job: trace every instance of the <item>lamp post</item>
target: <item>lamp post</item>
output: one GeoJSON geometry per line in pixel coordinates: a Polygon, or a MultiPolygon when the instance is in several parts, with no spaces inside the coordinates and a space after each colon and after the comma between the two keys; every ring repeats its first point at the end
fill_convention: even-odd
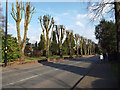
{"type": "Polygon", "coordinates": [[[7,20],[8,16],[7,18],[7,13],[8,1],[6,0],[6,21],[5,34],[5,57],[4,64],[5,62],[5,67],[7,67],[7,20]]]}

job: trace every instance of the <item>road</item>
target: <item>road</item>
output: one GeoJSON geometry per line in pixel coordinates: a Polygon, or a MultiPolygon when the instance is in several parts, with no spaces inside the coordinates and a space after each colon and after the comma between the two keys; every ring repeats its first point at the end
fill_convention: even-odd
{"type": "Polygon", "coordinates": [[[78,59],[66,60],[61,60],[54,62],[46,62],[30,64],[22,65],[18,65],[17,67],[7,68],[3,70],[2,75],[2,87],[5,88],[70,88],[74,89],[90,71],[94,68],[95,68],[96,63],[99,61],[98,56],[94,56],[90,57],[78,59]]]}

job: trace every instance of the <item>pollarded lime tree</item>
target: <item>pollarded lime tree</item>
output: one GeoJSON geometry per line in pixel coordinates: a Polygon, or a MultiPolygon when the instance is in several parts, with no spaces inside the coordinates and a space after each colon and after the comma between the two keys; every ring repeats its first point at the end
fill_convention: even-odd
{"type": "Polygon", "coordinates": [[[90,53],[90,49],[89,40],[91,39],[88,39],[87,42],[87,52],[88,56],[90,54],[89,51],[90,53]]]}
{"type": "Polygon", "coordinates": [[[50,46],[50,50],[52,53],[52,55],[57,55],[58,51],[58,46],[56,38],[56,32],[54,30],[53,33],[52,40],[50,46]]]}
{"type": "Polygon", "coordinates": [[[39,20],[40,20],[41,27],[44,35],[45,35],[44,31],[46,31],[46,59],[49,60],[49,31],[50,31],[53,26],[54,28],[54,23],[53,16],[51,19],[51,16],[47,15],[42,16],[44,17],[40,16],[39,20]]]}
{"type": "Polygon", "coordinates": [[[71,46],[72,55],[75,54],[74,48],[75,46],[75,42],[73,33],[73,29],[72,31],[71,29],[70,34],[71,46]]]}
{"type": "Polygon", "coordinates": [[[67,37],[67,41],[69,50],[69,52],[71,58],[73,53],[72,52],[73,48],[75,45],[73,34],[73,30],[69,31],[70,30],[66,30],[67,37]]]}
{"type": "Polygon", "coordinates": [[[67,36],[63,43],[62,48],[63,51],[62,51],[64,55],[68,55],[69,51],[68,46],[67,36]]]}
{"type": "Polygon", "coordinates": [[[17,12],[15,13],[14,3],[13,5],[12,3],[12,13],[11,14],[13,18],[16,22],[17,29],[18,41],[18,45],[23,54],[24,54],[25,44],[26,46],[25,42],[26,43],[27,34],[28,26],[29,25],[31,20],[34,13],[34,9],[36,8],[31,7],[31,5],[29,1],[28,3],[27,1],[26,6],[24,10],[24,6],[21,1],[21,3],[18,3],[18,0],[16,3],[16,8],[17,12]],[[25,15],[24,28],[24,36],[22,46],[21,48],[21,43],[20,28],[20,23],[22,19],[23,14],[23,10],[25,14],[23,15],[25,15]]]}
{"type": "Polygon", "coordinates": [[[81,56],[83,55],[83,36],[80,36],[79,40],[80,44],[80,48],[81,56]]]}
{"type": "Polygon", "coordinates": [[[92,40],[89,41],[90,47],[89,45],[90,49],[90,56],[92,53],[92,40]]]}
{"type": "Polygon", "coordinates": [[[22,52],[24,55],[25,44],[27,36],[28,25],[30,24],[32,17],[34,13],[35,8],[31,6],[31,4],[32,3],[28,2],[26,4],[26,9],[24,9],[25,16],[24,27],[24,35],[22,47],[22,52]]]}
{"type": "Polygon", "coordinates": [[[75,34],[75,38],[76,44],[76,51],[77,51],[76,55],[78,56],[78,51],[79,47],[78,44],[79,34],[75,34]]]}
{"type": "Polygon", "coordinates": [[[23,2],[19,3],[17,0],[16,5],[16,13],[15,10],[13,2],[12,5],[12,13],[11,14],[16,23],[17,29],[18,44],[19,48],[21,48],[21,41],[20,28],[20,23],[22,19],[24,7],[22,3],[23,2]]]}
{"type": "Polygon", "coordinates": [[[95,44],[92,40],[92,54],[95,54],[95,44]]]}
{"type": "Polygon", "coordinates": [[[70,57],[72,57],[71,45],[70,38],[70,31],[68,30],[66,30],[67,38],[68,45],[70,57]]]}
{"type": "Polygon", "coordinates": [[[62,25],[55,25],[56,27],[56,32],[58,40],[59,48],[60,57],[64,56],[62,54],[62,44],[65,32],[65,27],[62,25]]]}
{"type": "Polygon", "coordinates": [[[87,43],[87,38],[83,38],[83,48],[85,56],[87,53],[87,46],[86,41],[87,43]]]}

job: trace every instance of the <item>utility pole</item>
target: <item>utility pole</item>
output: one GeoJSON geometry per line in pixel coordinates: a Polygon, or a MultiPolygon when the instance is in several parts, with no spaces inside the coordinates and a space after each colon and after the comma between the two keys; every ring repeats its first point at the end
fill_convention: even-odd
{"type": "Polygon", "coordinates": [[[6,1],[6,21],[5,34],[5,57],[4,64],[5,62],[5,67],[7,67],[7,17],[8,19],[7,14],[8,2],[7,0],[6,1]]]}

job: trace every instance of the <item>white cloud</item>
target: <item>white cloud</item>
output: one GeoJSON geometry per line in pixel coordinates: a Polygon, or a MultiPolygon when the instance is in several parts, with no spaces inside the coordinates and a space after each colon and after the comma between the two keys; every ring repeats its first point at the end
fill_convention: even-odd
{"type": "Polygon", "coordinates": [[[42,29],[40,28],[35,28],[31,27],[28,31],[27,33],[28,33],[27,37],[29,38],[31,43],[35,43],[36,41],[39,42],[40,40],[40,36],[42,32],[42,29]]]}
{"type": "Polygon", "coordinates": [[[84,27],[84,25],[79,21],[77,21],[75,25],[82,27],[84,27]]]}
{"type": "Polygon", "coordinates": [[[91,36],[94,38],[97,36],[93,35],[91,36]]]}
{"type": "Polygon", "coordinates": [[[74,25],[67,25],[65,26],[66,30],[73,29],[74,29],[74,25]]]}
{"type": "Polygon", "coordinates": [[[55,16],[57,17],[54,17],[55,23],[56,24],[60,24],[60,20],[59,17],[55,16]]]}
{"type": "Polygon", "coordinates": [[[69,29],[67,25],[65,26],[66,28],[67,31],[69,29]]]}
{"type": "MultiPolygon", "coordinates": [[[[25,19],[22,19],[20,23],[21,29],[24,30],[24,25],[25,19]]],[[[28,30],[31,26],[31,22],[28,26],[28,30]]]]}
{"type": "Polygon", "coordinates": [[[16,26],[11,23],[8,23],[8,30],[12,31],[16,30],[16,26]]]}
{"type": "Polygon", "coordinates": [[[16,25],[11,23],[8,23],[8,34],[10,34],[15,37],[17,37],[16,31],[17,33],[16,25]]]}
{"type": "Polygon", "coordinates": [[[56,14],[54,18],[55,22],[55,24],[62,24],[62,18],[70,14],[66,12],[61,14],[56,14]]]}
{"type": "Polygon", "coordinates": [[[20,23],[20,25],[24,26],[22,25],[24,25],[24,20],[26,19],[22,19],[20,23]]]}
{"type": "Polygon", "coordinates": [[[87,16],[87,14],[77,14],[76,18],[78,19],[82,18],[86,18],[87,16]]]}
{"type": "Polygon", "coordinates": [[[94,28],[90,28],[92,29],[88,29],[83,32],[83,36],[87,37],[89,39],[95,39],[94,28]]]}
{"type": "Polygon", "coordinates": [[[36,37],[35,35],[30,37],[30,42],[35,43],[36,41],[39,42],[39,38],[38,40],[39,37],[36,37]]]}

